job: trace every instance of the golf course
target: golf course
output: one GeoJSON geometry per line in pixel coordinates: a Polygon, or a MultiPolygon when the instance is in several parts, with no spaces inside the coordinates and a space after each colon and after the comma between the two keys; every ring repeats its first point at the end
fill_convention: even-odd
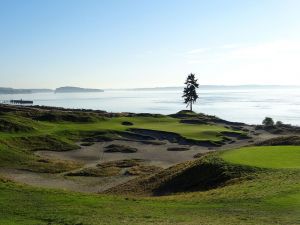
{"type": "Polygon", "coordinates": [[[220,0],[87,0],[0,0],[0,225],[300,225],[300,14],[300,0],[268,0],[246,1],[220,0]]]}
{"type": "Polygon", "coordinates": [[[279,128],[284,131],[278,134],[272,130],[240,123],[234,123],[211,116],[183,111],[167,116],[155,114],[115,114],[98,111],[84,111],[53,108],[8,106],[2,105],[1,109],[0,122],[0,224],[49,224],[53,225],[106,224],[300,224],[300,149],[297,134],[289,128],[279,128]]]}

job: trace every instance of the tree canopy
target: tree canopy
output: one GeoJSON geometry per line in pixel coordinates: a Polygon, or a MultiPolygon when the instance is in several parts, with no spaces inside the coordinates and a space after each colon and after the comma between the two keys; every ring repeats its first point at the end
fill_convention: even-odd
{"type": "Polygon", "coordinates": [[[198,80],[195,78],[195,74],[192,73],[188,75],[186,80],[185,83],[186,87],[184,89],[183,93],[184,103],[187,104],[187,107],[190,107],[191,112],[193,108],[193,105],[197,100],[199,97],[197,93],[196,89],[199,88],[198,80]]]}
{"type": "Polygon", "coordinates": [[[272,118],[268,117],[267,117],[262,121],[264,122],[262,122],[264,126],[269,127],[275,126],[274,125],[274,120],[272,118]]]}

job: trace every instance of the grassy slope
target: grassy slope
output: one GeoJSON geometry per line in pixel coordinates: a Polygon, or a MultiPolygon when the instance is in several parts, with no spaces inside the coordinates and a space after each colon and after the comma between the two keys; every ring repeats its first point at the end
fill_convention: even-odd
{"type": "MultiPolygon", "coordinates": [[[[193,139],[198,140],[203,140],[220,141],[223,137],[219,132],[228,131],[232,131],[222,126],[212,125],[204,125],[188,124],[180,123],[178,119],[173,118],[165,116],[155,118],[157,117],[124,117],[108,118],[94,122],[88,123],[62,122],[44,122],[27,119],[23,117],[18,117],[18,122],[25,124],[34,128],[34,131],[30,132],[20,132],[16,133],[0,132],[0,138],[13,136],[15,137],[27,135],[46,134],[55,134],[65,130],[70,131],[98,131],[102,130],[123,131],[127,130],[129,128],[138,128],[156,130],[177,133],[184,137],[193,139]],[[134,125],[129,127],[120,124],[125,121],[133,122],[134,125]]],[[[11,120],[17,120],[10,115],[11,120]]]]}
{"type": "MultiPolygon", "coordinates": [[[[266,170],[262,173],[258,171],[253,179],[238,180],[224,187],[201,192],[196,192],[164,197],[154,198],[129,197],[129,198],[110,196],[86,195],[60,191],[41,189],[18,185],[0,178],[0,224],[8,225],[13,224],[62,224],[66,225],[85,224],[214,224],[300,224],[300,174],[299,169],[278,169],[276,170],[266,170]]],[[[39,147],[49,148],[48,144],[56,141],[59,143],[64,142],[61,151],[71,148],[73,144],[70,140],[70,135],[73,131],[74,139],[79,138],[75,134],[81,131],[116,130],[124,130],[128,128],[120,124],[123,120],[134,122],[136,128],[157,129],[174,132],[179,131],[184,137],[218,140],[218,132],[223,131],[224,127],[207,127],[207,125],[193,125],[179,124],[178,120],[167,117],[155,118],[143,117],[127,118],[116,118],[104,120],[97,120],[92,123],[55,123],[34,121],[21,117],[16,118],[8,114],[7,118],[34,128],[29,132],[0,132],[0,166],[19,166],[28,163],[30,168],[47,169],[52,172],[55,168],[55,164],[49,164],[48,169],[43,165],[39,165],[31,151],[39,147]],[[43,137],[42,141],[38,138],[28,147],[28,141],[24,139],[34,140],[35,137],[43,137]],[[45,142],[45,135],[52,139],[45,142]],[[209,128],[214,132],[204,132],[209,128]]]]}
{"type": "Polygon", "coordinates": [[[224,152],[222,155],[222,158],[232,163],[267,168],[300,168],[300,146],[265,146],[263,147],[250,147],[239,149],[224,152]]]}
{"type": "Polygon", "coordinates": [[[204,156],[200,159],[186,162],[175,165],[152,176],[146,177],[141,177],[108,190],[107,193],[137,195],[163,195],[175,193],[208,190],[223,185],[232,180],[239,179],[244,176],[253,175],[257,170],[257,169],[249,167],[233,165],[226,162],[214,154],[211,154],[204,156]]]}
{"type": "Polygon", "coordinates": [[[45,123],[48,127],[47,132],[55,133],[64,130],[75,131],[89,131],[104,130],[121,131],[125,131],[129,128],[137,128],[155,130],[161,131],[172,132],[177,133],[186,138],[198,140],[220,141],[224,138],[219,132],[228,131],[232,131],[228,129],[221,126],[213,125],[202,125],[186,124],[180,123],[178,119],[173,118],[169,117],[161,117],[157,118],[151,117],[119,117],[115,118],[99,121],[94,123],[45,123]],[[125,121],[131,122],[135,125],[129,127],[120,124],[125,121]]]}
{"type": "Polygon", "coordinates": [[[299,169],[270,170],[266,169],[262,171],[258,171],[251,175],[251,179],[243,179],[233,180],[227,185],[219,188],[206,191],[151,198],[139,197],[130,197],[95,195],[88,195],[20,186],[10,182],[0,181],[0,224],[87,224],[224,224],[294,224],[300,224],[300,197],[299,193],[300,183],[300,173],[299,169]]]}
{"type": "Polygon", "coordinates": [[[38,158],[32,154],[33,151],[40,150],[45,150],[64,151],[78,148],[74,142],[79,140],[83,136],[94,132],[121,131],[125,131],[131,128],[138,128],[159,130],[178,133],[184,137],[192,139],[215,141],[219,141],[224,138],[219,132],[230,131],[222,126],[208,125],[193,125],[180,123],[178,119],[165,116],[153,117],[125,117],[103,118],[93,118],[92,122],[53,122],[39,121],[24,117],[18,114],[8,113],[0,115],[0,119],[1,117],[15,126],[21,125],[27,128],[25,132],[22,128],[18,131],[4,132],[0,130],[0,167],[13,167],[31,169],[32,166],[37,172],[40,167],[40,171],[59,172],[57,165],[63,166],[61,172],[69,168],[74,168],[73,164],[69,165],[55,162],[44,163],[38,162],[38,158]],[[135,125],[129,127],[121,124],[125,121],[131,122],[135,125]]]}

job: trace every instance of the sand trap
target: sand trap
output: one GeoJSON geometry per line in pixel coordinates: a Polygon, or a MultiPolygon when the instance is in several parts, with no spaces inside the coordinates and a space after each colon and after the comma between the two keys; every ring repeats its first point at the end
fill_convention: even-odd
{"type": "MultiPolygon", "coordinates": [[[[236,140],[233,142],[218,148],[210,148],[203,146],[198,146],[180,145],[176,143],[171,143],[165,140],[163,141],[156,140],[151,145],[151,141],[116,140],[112,141],[106,142],[98,142],[90,146],[82,146],[80,149],[62,152],[52,151],[42,151],[34,152],[42,158],[48,158],[64,160],[73,160],[84,164],[83,168],[88,167],[95,167],[97,164],[111,161],[127,159],[140,159],[145,160],[145,165],[151,165],[163,168],[167,168],[178,163],[190,160],[194,160],[194,156],[208,152],[212,150],[220,150],[236,148],[249,145],[248,140],[236,140]],[[131,146],[129,147],[137,149],[137,152],[130,153],[114,152],[110,153],[104,152],[106,147],[113,144],[118,145],[131,146]],[[176,149],[185,148],[190,149],[185,151],[167,151],[171,148],[176,149]]],[[[40,187],[63,189],[72,191],[90,193],[96,193],[101,192],[135,178],[135,176],[120,175],[108,177],[104,177],[64,176],[64,174],[47,174],[11,169],[0,169],[0,174],[1,174],[17,182],[40,187]]],[[[267,132],[262,132],[259,136],[255,136],[254,142],[258,142],[274,136],[266,133],[267,132]]]]}
{"type": "Polygon", "coordinates": [[[78,161],[87,165],[92,165],[98,163],[109,161],[119,160],[124,159],[142,159],[146,160],[149,164],[158,166],[166,168],[175,164],[189,160],[192,160],[194,155],[198,153],[204,153],[209,151],[207,147],[191,146],[185,146],[191,150],[185,151],[168,151],[167,148],[175,148],[184,147],[184,146],[172,143],[166,142],[162,145],[145,144],[141,142],[132,141],[114,140],[116,141],[101,143],[96,143],[91,146],[83,146],[81,149],[64,152],[44,151],[39,151],[35,153],[42,157],[59,159],[64,160],[73,160],[78,161]],[[138,149],[138,151],[134,153],[125,153],[117,152],[109,153],[105,152],[105,147],[112,144],[119,145],[123,145],[138,149]]]}
{"type": "Polygon", "coordinates": [[[0,173],[5,175],[8,179],[14,180],[13,181],[38,187],[51,188],[60,189],[79,192],[88,193],[96,193],[104,191],[110,188],[135,178],[134,176],[125,176],[103,177],[70,177],[64,176],[60,174],[52,174],[38,173],[27,171],[11,169],[0,169],[0,173]]]}
{"type": "MultiPolygon", "coordinates": [[[[173,147],[180,147],[180,145],[167,142],[163,142],[161,145],[145,143],[136,141],[124,141],[116,140],[109,142],[104,142],[96,143],[91,146],[82,146],[81,149],[63,152],[47,151],[39,151],[34,154],[36,154],[43,158],[48,158],[77,161],[83,163],[85,167],[95,167],[97,164],[105,162],[126,159],[143,159],[145,164],[166,168],[180,162],[194,159],[194,155],[201,152],[202,153],[209,151],[206,147],[190,146],[190,150],[182,152],[173,152],[167,151],[168,148],[173,147]],[[112,144],[128,146],[138,149],[138,151],[133,153],[124,153],[120,152],[106,153],[104,148],[112,144]]],[[[21,170],[11,169],[0,169],[0,174],[2,174],[6,177],[17,182],[39,187],[53,188],[88,193],[95,193],[102,192],[117,185],[121,184],[135,178],[135,176],[119,175],[118,176],[104,177],[64,176],[64,174],[51,174],[39,173],[21,170]]]]}

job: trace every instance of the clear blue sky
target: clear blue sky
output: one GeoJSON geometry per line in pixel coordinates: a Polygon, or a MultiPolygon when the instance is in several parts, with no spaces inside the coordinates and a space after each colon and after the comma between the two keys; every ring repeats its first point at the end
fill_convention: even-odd
{"type": "Polygon", "coordinates": [[[67,85],[102,88],[152,87],[157,86],[181,86],[188,72],[196,72],[201,84],[300,84],[300,71],[299,67],[300,49],[300,0],[254,0],[250,1],[234,0],[96,0],[0,0],[0,86],[23,88],[45,87],[50,88],[67,85]]]}

